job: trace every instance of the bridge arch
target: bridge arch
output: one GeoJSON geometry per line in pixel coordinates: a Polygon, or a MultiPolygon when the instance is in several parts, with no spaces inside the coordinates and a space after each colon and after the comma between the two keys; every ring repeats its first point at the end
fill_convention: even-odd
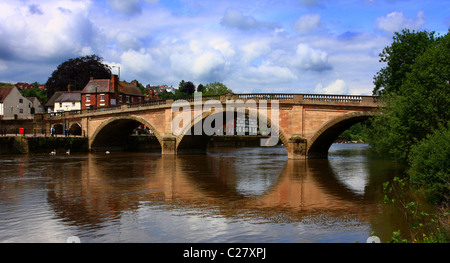
{"type": "Polygon", "coordinates": [[[52,126],[54,130],[54,134],[64,134],[63,123],[56,123],[52,126]]]}
{"type": "Polygon", "coordinates": [[[335,118],[327,122],[320,127],[311,138],[308,139],[307,147],[306,152],[308,158],[318,158],[326,157],[328,153],[328,150],[337,137],[343,132],[355,124],[362,122],[376,115],[376,112],[372,111],[359,111],[345,114],[335,118]]]}
{"type": "Polygon", "coordinates": [[[73,123],[72,123],[69,128],[70,135],[82,135],[82,132],[81,123],[77,122],[73,123]]]}
{"type": "Polygon", "coordinates": [[[93,134],[89,138],[89,147],[91,151],[95,150],[101,146],[108,147],[103,145],[113,142],[110,146],[111,148],[117,147],[118,144],[113,144],[116,143],[124,142],[120,140],[127,136],[129,136],[138,125],[144,125],[149,128],[156,138],[160,147],[162,144],[162,137],[159,133],[150,122],[145,119],[141,117],[135,116],[116,116],[118,117],[113,117],[101,123],[95,130],[93,134]]]}
{"type": "MultiPolygon", "coordinates": [[[[182,152],[179,147],[186,143],[187,140],[191,140],[188,144],[197,146],[201,149],[206,149],[207,140],[210,136],[203,133],[203,128],[202,131],[202,135],[187,135],[188,131],[192,131],[193,127],[200,122],[203,122],[206,118],[215,114],[226,114],[230,110],[218,110],[216,111],[208,111],[204,112],[200,115],[192,120],[189,124],[184,127],[180,135],[177,136],[176,141],[176,146],[177,152],[182,152]],[[189,139],[186,138],[189,137],[189,139]]],[[[278,134],[278,139],[282,142],[284,146],[288,145],[288,139],[285,134],[278,125],[272,122],[270,118],[263,114],[258,111],[250,111],[249,109],[245,109],[244,114],[247,116],[252,117],[258,119],[258,124],[260,120],[266,120],[267,127],[269,127],[278,134]]],[[[235,108],[232,112],[235,113],[239,112],[239,110],[235,108]]],[[[226,121],[226,117],[224,116],[223,120],[226,121]]]]}

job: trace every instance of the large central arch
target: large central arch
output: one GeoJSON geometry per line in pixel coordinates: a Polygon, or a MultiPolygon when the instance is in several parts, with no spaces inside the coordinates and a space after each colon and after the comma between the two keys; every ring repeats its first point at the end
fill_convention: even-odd
{"type": "MultiPolygon", "coordinates": [[[[207,135],[202,132],[202,135],[187,135],[188,131],[192,131],[193,127],[201,122],[203,122],[206,118],[215,114],[225,114],[231,110],[219,110],[217,111],[208,111],[204,112],[200,115],[193,119],[189,124],[185,126],[180,135],[177,136],[176,141],[176,146],[177,152],[182,153],[188,147],[194,146],[198,151],[199,148],[201,152],[205,151],[208,141],[211,136],[207,135]]],[[[265,115],[257,111],[253,111],[246,109],[242,112],[247,116],[252,117],[257,119],[259,124],[260,120],[266,123],[267,127],[271,128],[275,132],[278,134],[278,139],[282,142],[284,146],[288,145],[288,140],[283,132],[277,124],[272,122],[272,120],[265,115]]],[[[241,112],[236,108],[230,112],[236,113],[241,112]]],[[[227,120],[224,116],[223,121],[227,120]]],[[[193,152],[196,152],[195,148],[193,152]]]]}
{"type": "Polygon", "coordinates": [[[89,139],[89,147],[93,152],[97,149],[110,148],[118,147],[122,142],[123,144],[125,138],[131,134],[133,130],[136,126],[141,124],[146,126],[152,131],[161,147],[162,143],[162,137],[152,124],[143,118],[135,116],[117,116],[109,119],[100,124],[89,139]]]}
{"type": "Polygon", "coordinates": [[[325,158],[328,154],[328,150],[332,144],[340,134],[355,124],[362,122],[376,115],[376,112],[370,111],[360,111],[342,115],[327,122],[318,129],[312,137],[308,139],[308,142],[306,152],[308,158],[325,158]]]}

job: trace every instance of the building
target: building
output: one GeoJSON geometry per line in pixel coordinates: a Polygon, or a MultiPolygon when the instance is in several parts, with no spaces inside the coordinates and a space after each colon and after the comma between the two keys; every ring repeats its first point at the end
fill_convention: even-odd
{"type": "Polygon", "coordinates": [[[239,135],[257,135],[258,128],[257,123],[257,119],[253,117],[243,116],[242,117],[238,116],[236,122],[236,133],[239,135]]]}
{"type": "Polygon", "coordinates": [[[14,86],[10,86],[6,87],[0,87],[0,118],[5,120],[12,119],[33,119],[33,114],[37,111],[34,107],[34,103],[25,97],[20,93],[18,88],[14,86]]]}
{"type": "Polygon", "coordinates": [[[60,112],[76,110],[81,110],[81,93],[63,93],[55,99],[54,104],[54,112],[60,112]]]}
{"type": "Polygon", "coordinates": [[[70,87],[68,87],[68,91],[59,91],[55,92],[52,96],[46,103],[44,106],[44,111],[48,113],[58,112],[56,111],[58,110],[62,111],[62,108],[66,108],[68,111],[70,107],[70,110],[81,109],[81,98],[80,91],[71,91],[70,87]],[[79,104],[80,106],[77,106],[77,102],[76,104],[69,107],[71,105],[67,104],[61,105],[59,103],[68,103],[73,104],[71,103],[75,102],[72,96],[79,96],[79,104]],[[57,101],[61,96],[66,95],[61,100],[57,101]],[[71,97],[69,102],[68,100],[67,102],[68,97],[71,97]],[[59,105],[55,105],[57,102],[58,104],[59,105]],[[57,107],[57,109],[54,108],[57,107]]]}
{"type": "Polygon", "coordinates": [[[44,111],[44,106],[39,102],[38,98],[34,97],[26,97],[32,104],[31,110],[31,114],[39,113],[43,113],[44,111]]]}
{"type": "Polygon", "coordinates": [[[167,85],[161,85],[155,86],[147,85],[145,88],[148,93],[149,93],[148,100],[159,100],[162,93],[171,93],[175,94],[176,93],[176,89],[172,86],[170,87],[167,85]]]}
{"type": "Polygon", "coordinates": [[[31,84],[19,82],[16,84],[15,85],[16,87],[21,90],[29,90],[35,88],[35,86],[31,84]]]}
{"type": "Polygon", "coordinates": [[[137,82],[132,83],[128,83],[124,81],[119,81],[118,76],[113,74],[110,79],[93,79],[92,77],[85,87],[81,92],[81,109],[104,107],[115,105],[127,104],[143,102],[145,98],[138,86],[137,82]]]}

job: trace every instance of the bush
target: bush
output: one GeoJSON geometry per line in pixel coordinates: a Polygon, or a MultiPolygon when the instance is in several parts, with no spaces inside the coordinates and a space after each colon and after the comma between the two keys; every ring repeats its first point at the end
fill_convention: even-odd
{"type": "Polygon", "coordinates": [[[450,185],[450,133],[449,126],[438,129],[418,144],[412,147],[411,153],[409,159],[410,166],[409,173],[411,176],[411,182],[416,185],[424,189],[430,200],[436,203],[440,203],[448,201],[450,185]]]}

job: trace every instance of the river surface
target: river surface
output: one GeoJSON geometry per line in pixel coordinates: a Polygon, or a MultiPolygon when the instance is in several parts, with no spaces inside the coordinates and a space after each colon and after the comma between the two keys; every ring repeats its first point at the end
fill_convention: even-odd
{"type": "Polygon", "coordinates": [[[204,155],[183,155],[168,157],[152,153],[106,153],[41,155],[0,155],[0,242],[66,242],[68,237],[77,236],[84,243],[171,242],[254,242],[263,243],[284,242],[343,243],[365,242],[372,232],[386,242],[392,233],[400,228],[399,216],[382,204],[382,183],[401,173],[401,167],[393,162],[368,154],[368,144],[332,144],[328,159],[288,160],[285,147],[265,148],[221,148],[204,155]]]}

